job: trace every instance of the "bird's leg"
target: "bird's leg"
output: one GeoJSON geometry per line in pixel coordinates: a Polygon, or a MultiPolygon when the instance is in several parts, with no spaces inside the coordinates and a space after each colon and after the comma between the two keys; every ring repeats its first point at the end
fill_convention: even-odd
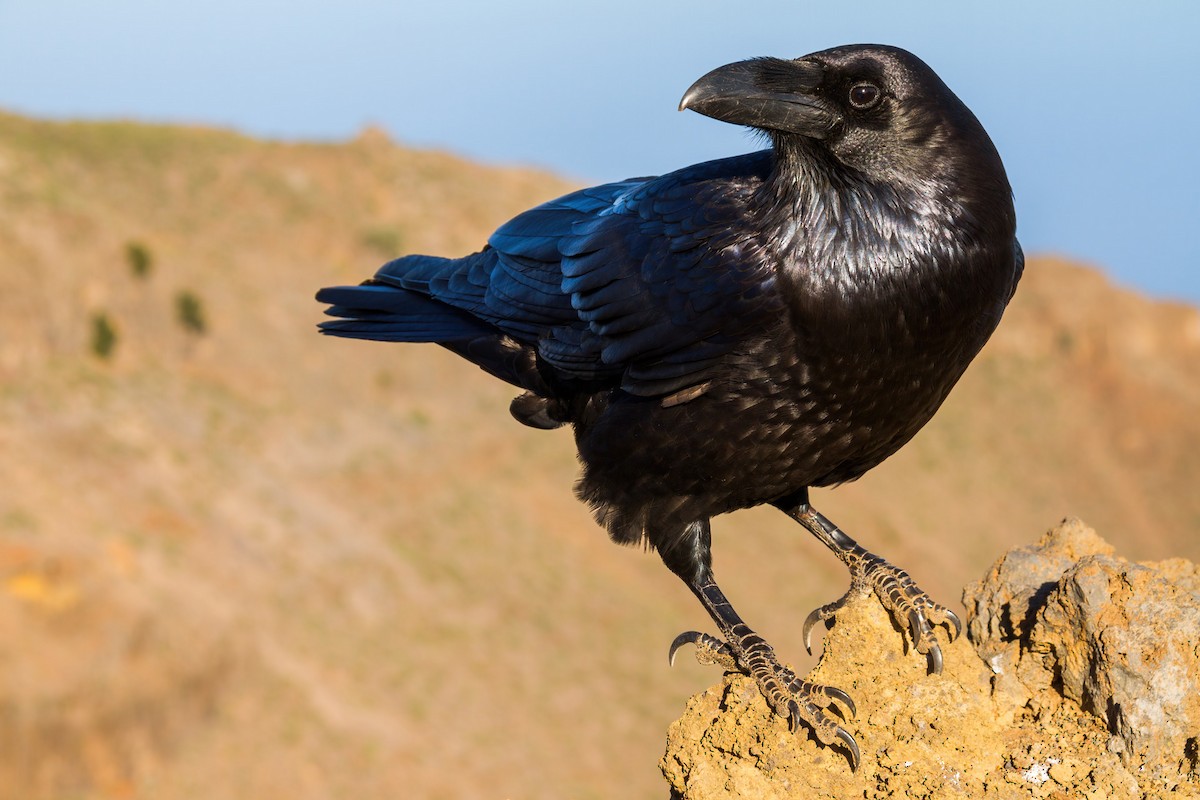
{"type": "Polygon", "coordinates": [[[915,650],[927,656],[930,672],[941,673],[943,664],[941,649],[932,629],[939,625],[945,626],[952,642],[961,634],[962,626],[958,617],[952,610],[932,601],[905,571],[866,550],[810,505],[806,489],[775,504],[803,526],[834,552],[850,568],[851,586],[841,598],[814,610],[806,619],[803,626],[803,640],[811,654],[810,633],[816,622],[832,619],[851,597],[873,591],[897,623],[910,632],[915,650]]]}
{"type": "Polygon", "coordinates": [[[853,717],[856,708],[850,697],[840,689],[813,683],[800,678],[788,667],[779,662],[772,647],[743,622],[712,577],[710,548],[711,538],[708,520],[690,525],[688,535],[674,547],[660,550],[663,560],[695,593],[718,627],[723,639],[695,631],[684,632],[671,645],[669,657],[672,664],[678,647],[690,643],[697,646],[697,661],[744,672],[754,678],[768,703],[776,713],[788,720],[790,729],[794,732],[803,721],[812,728],[817,739],[827,746],[839,741],[847,750],[852,769],[857,769],[860,759],[859,749],[852,735],[838,724],[844,715],[834,703],[842,703],[853,717]],[[839,716],[830,713],[831,706],[839,716]]]}

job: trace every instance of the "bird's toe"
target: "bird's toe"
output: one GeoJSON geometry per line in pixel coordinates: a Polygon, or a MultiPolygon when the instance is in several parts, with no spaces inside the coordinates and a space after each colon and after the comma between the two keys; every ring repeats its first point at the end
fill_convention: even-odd
{"type": "Polygon", "coordinates": [[[686,644],[692,644],[696,647],[695,657],[698,663],[709,665],[716,664],[730,670],[738,669],[737,661],[729,645],[716,637],[697,631],[687,631],[678,635],[673,641],[669,650],[669,664],[673,665],[678,650],[686,644]]]}
{"type": "Polygon", "coordinates": [[[856,716],[857,710],[854,702],[846,692],[835,687],[813,683],[798,677],[791,668],[780,663],[770,645],[747,628],[740,635],[732,635],[728,641],[697,631],[687,631],[676,637],[670,647],[669,658],[672,663],[678,650],[686,644],[695,645],[697,662],[708,664],[719,664],[727,669],[740,671],[754,678],[769,707],[787,722],[790,731],[794,733],[805,723],[809,726],[818,740],[827,746],[840,742],[847,749],[852,768],[857,768],[860,754],[852,736],[839,723],[856,716]]]}

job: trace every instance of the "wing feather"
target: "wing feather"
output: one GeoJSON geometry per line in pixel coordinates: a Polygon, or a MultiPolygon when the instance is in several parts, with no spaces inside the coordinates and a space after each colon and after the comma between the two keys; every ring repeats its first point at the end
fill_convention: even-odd
{"type": "Polygon", "coordinates": [[[369,295],[325,294],[335,315],[356,318],[325,324],[327,332],[368,337],[369,330],[395,340],[440,340],[449,336],[473,337],[491,329],[536,350],[545,363],[564,378],[607,381],[639,396],[671,395],[708,382],[736,345],[781,308],[772,268],[753,232],[761,228],[748,218],[749,201],[770,168],[769,150],[756,154],[702,164],[657,178],[638,178],[577,191],[527,211],[497,229],[483,251],[459,260],[412,256],[387,263],[377,272],[369,295]],[[389,300],[375,290],[392,292],[404,299],[389,300]]]}

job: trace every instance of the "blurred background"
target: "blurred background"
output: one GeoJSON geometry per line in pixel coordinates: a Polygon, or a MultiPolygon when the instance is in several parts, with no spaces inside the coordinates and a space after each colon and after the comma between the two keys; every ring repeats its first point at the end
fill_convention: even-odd
{"type": "Polygon", "coordinates": [[[0,105],[15,111],[51,118],[128,118],[228,126],[260,137],[342,140],[376,123],[406,145],[445,149],[488,163],[535,165],[586,183],[665,171],[758,146],[743,130],[674,110],[691,81],[722,63],[760,55],[794,57],[841,43],[878,42],[903,46],[925,59],[982,119],[1008,164],[1027,250],[1060,252],[1102,265],[1121,282],[1158,296],[1200,300],[1200,242],[1188,233],[1200,210],[1200,163],[1193,151],[1200,134],[1200,109],[1190,98],[1193,39],[1200,30],[1200,11],[1187,2],[1041,4],[1030,0],[979,7],[949,2],[913,4],[860,1],[852,9],[801,0],[766,0],[734,8],[718,2],[611,2],[579,6],[539,0],[495,4],[460,0],[427,4],[358,0],[341,3],[274,0],[220,0],[185,8],[144,0],[107,2],[2,0],[0,9],[0,105]]]}
{"type": "MultiPolygon", "coordinates": [[[[1079,515],[1129,559],[1200,558],[1200,245],[1191,231],[1200,210],[1200,112],[1191,100],[1192,46],[1200,20],[1191,4],[1010,3],[981,9],[960,4],[656,3],[445,2],[416,8],[370,0],[169,5],[144,0],[0,2],[0,798],[664,797],[657,766],[667,725],[716,674],[684,659],[668,671],[665,648],[679,630],[709,625],[698,605],[652,554],[612,546],[570,492],[577,469],[569,434],[526,430],[508,418],[509,389],[435,347],[390,347],[317,338],[317,287],[360,280],[399,252],[467,253],[512,214],[583,184],[658,172],[762,146],[744,131],[674,109],[687,85],[714,66],[755,55],[794,56],[855,40],[896,44],[921,55],[979,116],[1007,162],[1030,267],[1003,325],[933,423],[896,457],[856,483],[814,495],[818,506],[865,544],[908,569],[933,595],[950,602],[1010,546],[1030,543],[1063,516],[1079,515]]],[[[726,593],[787,659],[808,668],[798,629],[808,611],[845,590],[845,571],[823,548],[777,514],[757,509],[717,520],[715,554],[726,593]]]]}

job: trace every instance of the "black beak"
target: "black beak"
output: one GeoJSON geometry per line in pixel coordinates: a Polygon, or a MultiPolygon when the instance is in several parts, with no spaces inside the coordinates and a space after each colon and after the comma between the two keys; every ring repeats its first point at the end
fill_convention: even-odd
{"type": "Polygon", "coordinates": [[[758,58],[726,65],[709,72],[694,83],[681,98],[679,110],[689,109],[719,120],[770,131],[782,131],[819,139],[827,138],[839,120],[839,114],[814,93],[824,76],[824,67],[816,62],[771,58],[758,58]]]}

